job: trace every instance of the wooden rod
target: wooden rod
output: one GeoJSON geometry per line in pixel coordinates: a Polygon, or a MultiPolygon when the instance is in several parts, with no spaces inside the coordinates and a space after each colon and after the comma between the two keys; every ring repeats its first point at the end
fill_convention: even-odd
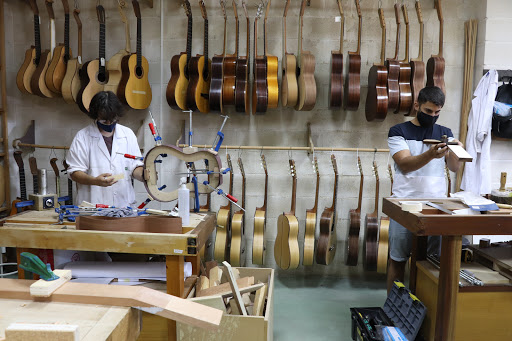
{"type": "MultiPolygon", "coordinates": [[[[389,149],[367,148],[341,148],[337,147],[333,148],[325,147],[295,147],[273,146],[222,146],[219,150],[226,149],[231,149],[235,150],[239,149],[244,150],[272,150],[295,151],[329,151],[338,151],[361,152],[380,152],[389,153],[389,149]]],[[[192,147],[208,149],[211,148],[211,145],[193,145],[192,147]]],[[[186,144],[180,144],[179,147],[183,148],[189,146],[186,144]]]]}
{"type": "Polygon", "coordinates": [[[16,147],[29,147],[34,148],[53,149],[68,149],[71,147],[65,146],[53,146],[47,145],[33,144],[21,143],[21,142],[16,144],[16,147]]]}
{"type": "MultiPolygon", "coordinates": [[[[9,149],[8,140],[7,100],[6,59],[5,53],[6,49],[5,30],[5,25],[4,0],[0,0],[0,80],[1,96],[2,98],[0,103],[1,113],[1,117],[0,121],[2,122],[1,134],[4,153],[3,158],[4,175],[5,193],[5,202],[10,202],[10,191],[9,156],[7,152],[9,149]]],[[[0,206],[4,204],[1,202],[0,206]]]]}

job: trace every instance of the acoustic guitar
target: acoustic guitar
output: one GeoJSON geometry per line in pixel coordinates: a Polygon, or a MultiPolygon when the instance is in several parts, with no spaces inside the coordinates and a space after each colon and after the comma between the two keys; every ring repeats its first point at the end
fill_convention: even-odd
{"type": "Polygon", "coordinates": [[[72,59],[68,60],[67,64],[66,73],[62,82],[62,86],[61,90],[63,99],[68,103],[71,104],[76,102],[77,95],[81,88],[81,83],[79,73],[82,67],[82,23],[79,16],[80,12],[80,8],[75,8],[73,12],[74,17],[77,25],[78,39],[78,53],[77,57],[72,59]]]}
{"type": "Polygon", "coordinates": [[[253,246],[252,253],[252,263],[254,264],[263,265],[265,261],[266,250],[264,237],[266,228],[267,205],[268,187],[268,174],[266,161],[264,155],[261,155],[261,160],[262,164],[265,174],[265,184],[264,201],[263,206],[256,208],[254,218],[253,246]]]}
{"type": "Polygon", "coordinates": [[[277,265],[282,269],[294,269],[298,267],[300,258],[298,240],[299,224],[295,215],[296,203],[296,194],[297,180],[295,168],[295,163],[293,160],[289,160],[290,168],[293,181],[292,182],[292,195],[291,208],[290,212],[284,213],[278,217],[277,226],[277,235],[274,247],[274,255],[277,265]]]}
{"type": "Polygon", "coordinates": [[[336,251],[337,238],[336,233],[336,222],[337,218],[336,211],[338,184],[338,170],[335,156],[331,154],[331,160],[335,176],[334,181],[333,202],[331,207],[324,209],[320,219],[320,232],[318,240],[316,259],[318,264],[329,265],[332,261],[335,255],[336,251]]]}
{"type": "Polygon", "coordinates": [[[309,111],[313,109],[316,103],[317,90],[314,76],[315,66],[315,58],[313,54],[308,51],[303,51],[303,18],[307,0],[302,0],[300,13],[299,36],[299,50],[298,54],[299,68],[298,84],[299,94],[298,102],[296,108],[299,111],[309,111]]]}
{"type": "Polygon", "coordinates": [[[379,7],[378,11],[382,32],[380,62],[373,65],[370,69],[368,79],[368,95],[367,93],[365,112],[367,121],[383,121],[386,117],[388,109],[387,80],[387,70],[384,63],[385,57],[386,29],[384,14],[383,9],[379,7]]]}
{"type": "Polygon", "coordinates": [[[187,30],[186,51],[172,57],[170,62],[171,76],[167,86],[166,93],[167,102],[172,109],[179,110],[186,110],[188,109],[186,101],[187,95],[187,91],[189,80],[189,62],[191,58],[192,36],[193,21],[189,0],[184,0],[183,5],[188,21],[187,30]]]}
{"type": "Polygon", "coordinates": [[[236,68],[239,52],[239,23],[236,2],[233,0],[232,4],[234,12],[235,24],[235,32],[236,36],[235,41],[235,53],[226,55],[223,60],[223,75],[222,98],[222,104],[224,108],[227,106],[231,106],[235,104],[235,97],[236,75],[236,68]]]}
{"type": "Polygon", "coordinates": [[[132,108],[135,109],[147,109],[151,103],[152,97],[152,93],[148,78],[149,72],[149,65],[147,60],[142,54],[142,29],[141,14],[139,4],[137,0],[132,0],[132,3],[135,15],[137,19],[137,44],[136,53],[122,57],[122,76],[118,91],[118,97],[132,108]]]}
{"type": "Polygon", "coordinates": [[[346,79],[345,77],[346,83],[344,89],[344,109],[351,111],[357,111],[359,107],[360,97],[360,82],[361,60],[361,56],[360,54],[361,48],[362,17],[359,0],[355,0],[356,8],[359,20],[358,27],[358,31],[357,50],[354,52],[349,52],[347,57],[348,73],[346,79]]]}
{"type": "Polygon", "coordinates": [[[223,47],[223,51],[221,55],[216,55],[212,58],[211,67],[211,81],[210,85],[209,98],[210,110],[213,112],[224,112],[223,107],[222,95],[223,85],[223,60],[226,54],[227,19],[224,0],[220,0],[220,3],[224,18],[224,32],[223,47]]]}
{"type": "Polygon", "coordinates": [[[267,23],[268,15],[271,4],[271,0],[268,0],[267,3],[265,16],[264,21],[264,54],[267,61],[267,82],[268,104],[268,108],[277,108],[279,101],[279,95],[278,72],[279,68],[278,63],[278,57],[268,54],[267,43],[267,23]]]}
{"type": "Polygon", "coordinates": [[[343,100],[343,51],[344,29],[344,16],[342,7],[341,0],[337,0],[338,5],[340,13],[341,30],[340,37],[340,49],[337,51],[331,51],[331,65],[330,76],[329,99],[329,108],[340,108],[342,104],[343,100]]]}
{"type": "Polygon", "coordinates": [[[58,159],[57,158],[54,158],[50,159],[50,164],[55,174],[55,179],[56,191],[57,197],[60,197],[61,196],[60,183],[60,173],[57,164],[58,159]]]}
{"type": "Polygon", "coordinates": [[[308,266],[313,265],[313,263],[315,252],[315,237],[317,221],[318,200],[319,194],[320,176],[318,166],[317,158],[315,156],[314,161],[314,166],[316,174],[316,182],[315,201],[314,208],[306,210],[306,220],[304,242],[303,265],[308,266]]]}
{"type": "Polygon", "coordinates": [[[411,83],[411,67],[409,61],[409,22],[407,9],[405,5],[402,5],[402,11],[404,16],[404,20],[406,27],[406,33],[405,58],[400,62],[399,81],[400,94],[399,95],[399,104],[395,113],[396,114],[401,113],[405,114],[409,114],[411,107],[413,104],[412,98],[411,83]]]}
{"type": "Polygon", "coordinates": [[[39,61],[30,81],[30,86],[32,93],[41,97],[46,98],[52,98],[57,96],[57,94],[51,91],[48,87],[45,81],[45,76],[48,69],[49,64],[52,59],[52,54],[55,47],[55,18],[53,8],[53,0],[47,0],[45,2],[50,22],[50,49],[43,52],[41,54],[39,61]]]}
{"type": "Polygon", "coordinates": [[[253,74],[252,97],[252,114],[263,114],[267,111],[268,103],[267,67],[267,60],[265,55],[259,56],[257,51],[258,43],[258,22],[261,16],[263,9],[263,4],[259,4],[254,24],[254,57],[253,74]]]}
{"type": "MultiPolygon", "coordinates": [[[[12,207],[11,210],[10,215],[14,215],[18,213],[18,209],[15,205],[20,202],[27,201],[27,195],[26,188],[25,175],[24,164],[21,151],[14,151],[13,155],[18,167],[19,173],[20,192],[20,196],[15,199],[12,203],[12,207]]],[[[25,207],[22,209],[26,209],[29,207],[25,207]]]]}
{"type": "MultiPolygon", "coordinates": [[[[228,201],[227,205],[220,207],[217,216],[217,221],[216,234],[214,248],[214,259],[219,262],[227,260],[228,240],[229,234],[231,230],[231,213],[232,205],[230,201],[228,201]]],[[[229,192],[227,193],[233,194],[233,171],[231,171],[230,174],[229,192]]],[[[233,170],[231,162],[231,159],[229,154],[226,155],[228,167],[233,170]]]]}
{"type": "Polygon", "coordinates": [[[359,239],[361,218],[360,217],[361,213],[361,209],[364,177],[360,158],[358,156],[358,165],[360,176],[360,183],[359,192],[358,205],[356,209],[351,209],[349,213],[350,221],[347,240],[348,240],[347,246],[347,250],[346,265],[353,266],[357,266],[358,262],[359,239]]]}
{"type": "Polygon", "coordinates": [[[120,50],[113,56],[108,60],[107,65],[107,71],[109,76],[108,82],[103,89],[106,91],[111,91],[117,95],[122,77],[122,61],[125,56],[131,55],[131,49],[130,36],[129,23],[124,11],[126,4],[124,0],[118,0],[118,10],[125,29],[125,48],[120,50]]]}
{"type": "Polygon", "coordinates": [[[187,107],[191,110],[196,111],[198,110],[203,113],[209,113],[209,101],[208,97],[210,86],[211,66],[211,62],[208,56],[208,20],[206,8],[203,0],[200,0],[199,3],[203,19],[204,19],[204,36],[203,55],[199,54],[189,60],[189,84],[187,90],[187,96],[186,101],[187,107]]]}
{"type": "MultiPolygon", "coordinates": [[[[230,252],[230,261],[231,265],[240,267],[245,265],[246,246],[245,245],[245,228],[244,224],[245,220],[245,211],[243,210],[239,210],[233,214],[231,225],[230,252]]],[[[245,210],[245,203],[246,179],[242,161],[240,157],[238,159],[238,164],[242,177],[242,190],[241,207],[245,210]]]]}
{"type": "Polygon", "coordinates": [[[443,17],[442,10],[441,0],[434,0],[434,2],[440,24],[439,35],[439,53],[436,55],[432,55],[427,62],[426,70],[427,76],[427,80],[426,84],[428,87],[435,86],[439,87],[446,95],[445,83],[444,79],[445,65],[445,60],[443,57],[443,31],[444,21],[443,17]]]}
{"type": "Polygon", "coordinates": [[[33,12],[34,22],[34,45],[27,49],[25,53],[25,57],[24,61],[17,74],[16,80],[18,89],[23,93],[28,93],[32,94],[31,83],[31,79],[39,63],[41,56],[40,26],[40,19],[38,7],[35,0],[29,0],[30,5],[33,12]]]}
{"type": "Polygon", "coordinates": [[[95,95],[103,90],[108,81],[108,74],[106,69],[105,48],[105,36],[106,32],[105,19],[105,12],[103,6],[99,5],[96,8],[99,25],[99,58],[85,63],[81,69],[80,76],[82,87],[77,96],[77,103],[80,109],[86,114],[89,110],[90,102],[95,95]]]}
{"type": "Polygon", "coordinates": [[[283,26],[282,33],[283,31],[282,44],[283,48],[282,61],[282,75],[281,98],[283,107],[289,107],[293,108],[296,106],[298,97],[297,70],[297,60],[295,54],[287,52],[287,47],[286,42],[287,38],[286,33],[287,32],[286,23],[287,14],[291,0],[287,0],[283,16],[283,26]]]}
{"type": "Polygon", "coordinates": [[[246,56],[239,56],[236,65],[236,73],[235,96],[235,108],[237,112],[249,114],[250,112],[250,101],[249,86],[250,64],[250,21],[247,10],[245,1],[242,1],[242,7],[243,7],[246,20],[246,56]]]}
{"type": "Polygon", "coordinates": [[[33,193],[36,194],[40,194],[39,179],[39,171],[37,165],[37,161],[35,157],[30,157],[29,159],[29,163],[30,169],[33,179],[33,193]]]}
{"type": "Polygon", "coordinates": [[[60,94],[61,92],[62,82],[64,77],[66,73],[67,63],[72,56],[69,44],[69,5],[67,0],[62,0],[65,15],[64,44],[60,44],[55,47],[51,61],[45,76],[45,81],[49,89],[53,92],[60,94]]]}
{"type": "Polygon", "coordinates": [[[411,58],[410,62],[411,68],[411,84],[412,104],[410,112],[405,116],[416,116],[416,111],[414,108],[414,104],[417,100],[418,96],[420,90],[424,88],[425,84],[425,64],[423,61],[423,49],[424,29],[424,25],[422,15],[420,2],[416,0],[415,6],[419,24],[420,24],[419,51],[418,58],[411,58]]]}
{"type": "MultiPolygon", "coordinates": [[[[390,221],[389,217],[381,217],[379,225],[379,239],[378,243],[377,264],[377,273],[387,273],[387,268],[389,249],[389,225],[390,221]]],[[[391,186],[390,187],[390,194],[392,197],[393,179],[393,173],[392,175],[391,165],[388,164],[388,172],[390,179],[391,186]]]]}
{"type": "Polygon", "coordinates": [[[365,220],[364,242],[363,247],[363,268],[367,271],[376,271],[377,267],[378,239],[379,226],[378,221],[378,213],[379,191],[379,178],[377,165],[375,161],[373,163],[373,168],[376,179],[375,206],[375,208],[373,212],[366,215],[365,220]]]}
{"type": "Polygon", "coordinates": [[[399,84],[400,67],[400,63],[398,60],[400,41],[400,28],[401,24],[400,19],[401,16],[400,11],[400,6],[397,2],[394,7],[397,29],[395,47],[395,54],[393,58],[388,58],[385,62],[388,74],[387,83],[388,105],[388,111],[394,111],[398,108],[400,91],[399,84]]]}

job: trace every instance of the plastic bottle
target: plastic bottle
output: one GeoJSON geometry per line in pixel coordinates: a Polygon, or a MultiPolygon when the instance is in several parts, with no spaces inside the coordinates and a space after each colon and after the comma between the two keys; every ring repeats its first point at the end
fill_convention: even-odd
{"type": "Polygon", "coordinates": [[[182,226],[188,226],[190,221],[190,193],[189,195],[190,190],[186,187],[186,178],[181,178],[181,185],[179,189],[178,190],[178,196],[179,216],[181,217],[182,221],[182,226]]]}

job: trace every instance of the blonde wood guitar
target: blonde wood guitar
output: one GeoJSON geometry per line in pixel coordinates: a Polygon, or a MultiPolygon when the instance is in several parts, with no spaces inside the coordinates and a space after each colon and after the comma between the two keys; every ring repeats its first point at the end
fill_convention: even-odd
{"type": "Polygon", "coordinates": [[[287,52],[286,41],[286,23],[287,13],[289,8],[290,0],[287,0],[283,17],[283,48],[282,65],[283,63],[282,75],[281,98],[283,107],[289,107],[293,108],[296,106],[298,97],[298,88],[296,72],[297,72],[297,60],[295,55],[287,52]]]}
{"type": "MultiPolygon", "coordinates": [[[[383,274],[387,273],[387,269],[389,250],[389,224],[390,222],[389,217],[380,217],[379,232],[378,252],[377,257],[377,272],[383,274]]],[[[391,168],[391,165],[388,165],[388,172],[390,177],[391,187],[390,194],[392,197],[393,180],[393,176],[391,168]]]]}
{"type": "Polygon", "coordinates": [[[263,265],[265,261],[266,250],[264,237],[266,228],[267,205],[268,185],[268,174],[265,156],[261,154],[261,159],[263,168],[265,173],[265,183],[264,202],[262,207],[256,208],[254,218],[254,226],[252,260],[253,264],[263,265]]]}
{"type": "Polygon", "coordinates": [[[264,54],[267,60],[267,75],[268,97],[268,108],[277,108],[279,101],[279,95],[278,72],[279,69],[278,64],[278,57],[271,55],[267,54],[267,20],[269,11],[271,4],[271,0],[268,0],[267,5],[264,21],[264,54]]]}
{"type": "Polygon", "coordinates": [[[303,17],[307,0],[302,0],[300,16],[299,33],[299,69],[300,71],[298,79],[299,98],[296,108],[299,111],[309,111],[313,109],[316,103],[317,89],[314,75],[315,69],[315,56],[308,51],[304,51],[302,47],[303,17]]]}
{"type": "MultiPolygon", "coordinates": [[[[227,260],[227,256],[228,236],[230,231],[231,217],[231,213],[232,205],[230,201],[226,206],[221,206],[217,214],[217,224],[215,241],[214,248],[214,259],[219,262],[227,260]]],[[[231,194],[233,191],[233,173],[231,170],[230,175],[229,193],[231,194]]],[[[229,154],[227,154],[227,160],[228,168],[233,169],[232,166],[231,159],[229,154]]]]}
{"type": "Polygon", "coordinates": [[[246,254],[244,221],[245,215],[245,198],[246,182],[245,173],[242,161],[240,157],[238,159],[238,163],[242,177],[242,192],[241,205],[242,209],[234,213],[232,220],[231,227],[230,254],[230,262],[232,266],[236,266],[240,267],[245,265],[245,259],[246,254]]]}
{"type": "Polygon", "coordinates": [[[30,0],[29,2],[33,12],[34,16],[34,30],[35,42],[33,46],[26,50],[24,62],[20,68],[17,75],[16,79],[18,88],[22,93],[28,93],[32,94],[31,85],[31,79],[39,63],[41,56],[40,28],[40,22],[39,11],[35,0],[30,0]]]}
{"type": "Polygon", "coordinates": [[[292,195],[291,210],[290,212],[281,214],[278,218],[277,227],[277,235],[274,247],[274,255],[277,265],[282,269],[296,269],[299,264],[300,258],[298,240],[299,225],[298,220],[295,215],[296,203],[296,196],[297,180],[295,168],[295,164],[293,160],[289,160],[290,168],[292,176],[292,195]]]}
{"type": "Polygon", "coordinates": [[[317,158],[315,156],[314,161],[314,166],[316,174],[316,182],[315,201],[314,208],[306,210],[306,220],[304,242],[303,265],[308,266],[313,265],[313,263],[315,252],[315,235],[317,223],[317,219],[318,201],[319,194],[320,176],[318,166],[317,158]]]}
{"type": "Polygon", "coordinates": [[[79,16],[80,12],[79,8],[74,8],[73,15],[77,24],[78,36],[78,53],[77,58],[73,58],[68,61],[67,66],[66,73],[63,80],[61,89],[63,98],[67,103],[71,104],[76,102],[77,95],[81,88],[81,82],[80,78],[79,73],[82,67],[82,23],[79,16]]]}

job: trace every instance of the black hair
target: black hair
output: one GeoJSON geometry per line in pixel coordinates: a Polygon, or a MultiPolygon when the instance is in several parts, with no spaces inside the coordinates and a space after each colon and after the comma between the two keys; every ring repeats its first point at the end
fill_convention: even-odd
{"type": "Polygon", "coordinates": [[[91,100],[89,109],[88,116],[94,120],[99,119],[107,120],[112,122],[117,120],[124,115],[123,105],[115,94],[111,91],[101,91],[94,96],[91,100]]]}
{"type": "Polygon", "coordinates": [[[426,87],[421,90],[418,95],[418,104],[421,105],[430,102],[438,106],[443,107],[445,102],[445,95],[442,90],[438,87],[437,86],[434,86],[430,87],[426,87]]]}

